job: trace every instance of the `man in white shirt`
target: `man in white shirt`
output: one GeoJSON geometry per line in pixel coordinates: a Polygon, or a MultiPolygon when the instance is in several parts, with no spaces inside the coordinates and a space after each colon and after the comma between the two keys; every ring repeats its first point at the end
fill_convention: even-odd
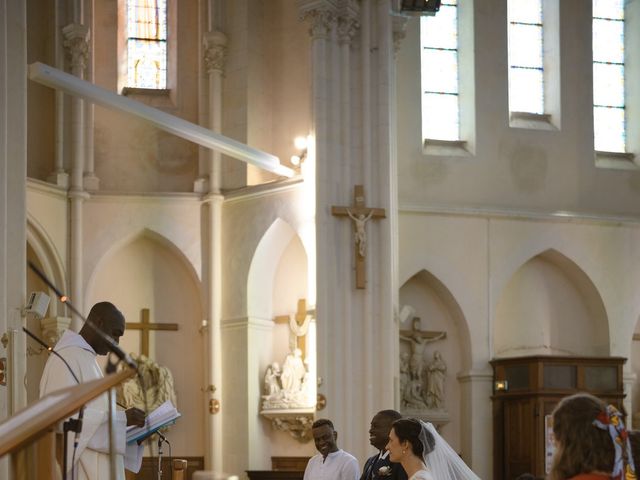
{"type": "MultiPolygon", "coordinates": [[[[42,397],[54,391],[101,378],[103,374],[96,360],[96,355],[106,355],[109,351],[107,343],[86,323],[78,334],[67,329],[53,349],[65,359],[68,365],[55,355],[49,357],[45,366],[40,384],[40,396],[42,397]]],[[[74,433],[69,433],[68,446],[67,469],[76,468],[75,478],[79,480],[95,480],[110,479],[108,417],[108,398],[105,394],[89,402],[85,407],[82,427],[75,455],[75,464],[71,463],[74,456],[73,445],[74,433]]],[[[121,312],[110,302],[99,302],[91,309],[88,319],[117,343],[125,328],[125,319],[121,312]]],[[[123,456],[125,452],[126,432],[126,425],[144,425],[145,413],[135,407],[124,412],[118,411],[116,417],[116,442],[118,453],[116,457],[117,468],[116,479],[124,479],[124,469],[123,456]]],[[[141,449],[136,447],[134,454],[141,455],[141,449]]]]}
{"type": "Polygon", "coordinates": [[[320,452],[309,460],[304,475],[304,480],[358,480],[359,474],[359,465],[357,459],[353,456],[337,447],[337,434],[331,421],[327,419],[318,419],[312,426],[312,432],[316,448],[320,452]]]}

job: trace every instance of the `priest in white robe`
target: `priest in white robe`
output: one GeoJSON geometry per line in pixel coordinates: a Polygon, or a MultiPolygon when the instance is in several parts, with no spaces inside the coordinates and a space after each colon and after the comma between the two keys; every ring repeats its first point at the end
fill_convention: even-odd
{"type": "MultiPolygon", "coordinates": [[[[103,374],[96,360],[96,355],[106,355],[109,351],[107,344],[89,325],[84,325],[79,334],[70,330],[66,331],[53,349],[66,360],[68,366],[54,354],[50,355],[44,369],[40,384],[40,397],[44,396],[54,391],[97,379],[103,378],[103,374]]],[[[79,480],[97,480],[110,479],[108,407],[108,396],[104,393],[85,406],[83,423],[74,459],[74,432],[69,433],[67,442],[67,469],[76,468],[75,478],[79,480]]],[[[126,425],[144,425],[145,412],[135,408],[124,411],[117,411],[115,435],[116,441],[116,478],[124,480],[124,454],[137,456],[136,460],[127,459],[127,463],[140,464],[142,448],[136,445],[126,448],[126,425]]],[[[99,302],[91,309],[88,319],[117,343],[125,331],[125,319],[122,313],[110,302],[99,302]]]]}

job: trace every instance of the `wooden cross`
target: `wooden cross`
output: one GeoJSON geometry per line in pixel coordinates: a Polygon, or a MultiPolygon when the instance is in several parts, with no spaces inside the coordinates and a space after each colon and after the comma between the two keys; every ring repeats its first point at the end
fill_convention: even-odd
{"type": "Polygon", "coordinates": [[[140,330],[141,342],[141,346],[140,353],[148,358],[149,354],[149,332],[152,330],[178,331],[178,324],[164,323],[151,323],[149,319],[149,309],[141,309],[141,323],[134,323],[126,322],[126,329],[136,330],[140,330]]]}
{"type": "Polygon", "coordinates": [[[365,206],[364,187],[361,185],[354,185],[354,206],[349,207],[341,206],[332,206],[331,211],[332,215],[349,217],[353,222],[355,234],[354,241],[355,245],[356,285],[356,289],[366,289],[366,284],[365,268],[366,246],[367,241],[365,228],[367,220],[372,219],[386,218],[386,214],[384,208],[370,208],[365,206]]]}
{"type": "MultiPolygon", "coordinates": [[[[315,309],[307,309],[306,299],[299,299],[298,302],[297,311],[295,314],[295,320],[298,326],[302,326],[308,315],[315,315],[315,309]]],[[[292,348],[299,348],[302,352],[302,359],[306,358],[306,353],[305,342],[302,341],[305,336],[299,336],[295,335],[292,348]]],[[[289,325],[290,317],[289,315],[281,315],[275,317],[274,322],[280,324],[285,324],[289,325]]]]}

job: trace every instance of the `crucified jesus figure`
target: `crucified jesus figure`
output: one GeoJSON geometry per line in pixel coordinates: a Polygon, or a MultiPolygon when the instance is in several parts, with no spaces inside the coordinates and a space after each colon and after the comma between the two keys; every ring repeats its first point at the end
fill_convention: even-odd
{"type": "Polygon", "coordinates": [[[366,243],[366,236],[365,225],[367,221],[371,218],[373,214],[373,210],[370,210],[366,216],[362,213],[356,215],[352,214],[350,210],[346,209],[348,216],[354,221],[356,230],[355,235],[355,242],[358,248],[358,253],[360,257],[365,257],[366,243]]]}

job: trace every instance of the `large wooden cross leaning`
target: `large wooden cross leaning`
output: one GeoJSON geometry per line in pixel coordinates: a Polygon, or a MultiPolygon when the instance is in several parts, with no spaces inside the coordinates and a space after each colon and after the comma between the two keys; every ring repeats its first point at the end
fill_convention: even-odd
{"type": "Polygon", "coordinates": [[[354,241],[355,245],[356,285],[356,289],[366,289],[366,284],[365,265],[367,236],[366,235],[366,222],[371,219],[387,218],[384,208],[370,208],[365,206],[364,187],[361,185],[354,185],[354,205],[349,207],[341,206],[332,206],[331,211],[332,215],[349,217],[353,222],[355,234],[354,241]]]}
{"type": "MultiPolygon", "coordinates": [[[[300,327],[306,319],[307,315],[315,315],[315,309],[307,309],[306,299],[299,299],[297,305],[297,311],[295,314],[295,320],[300,327]]],[[[305,344],[302,340],[304,336],[296,337],[296,348],[300,349],[302,353],[302,358],[306,358],[306,351],[305,344]]],[[[290,319],[289,315],[281,315],[275,317],[274,321],[278,324],[285,324],[289,325],[290,319]]]]}
{"type": "Polygon", "coordinates": [[[126,329],[135,330],[140,330],[141,344],[140,353],[149,358],[149,332],[152,330],[165,330],[178,331],[178,324],[164,323],[151,323],[149,317],[150,310],[145,308],[141,310],[141,322],[138,323],[134,322],[126,322],[126,329]]]}

